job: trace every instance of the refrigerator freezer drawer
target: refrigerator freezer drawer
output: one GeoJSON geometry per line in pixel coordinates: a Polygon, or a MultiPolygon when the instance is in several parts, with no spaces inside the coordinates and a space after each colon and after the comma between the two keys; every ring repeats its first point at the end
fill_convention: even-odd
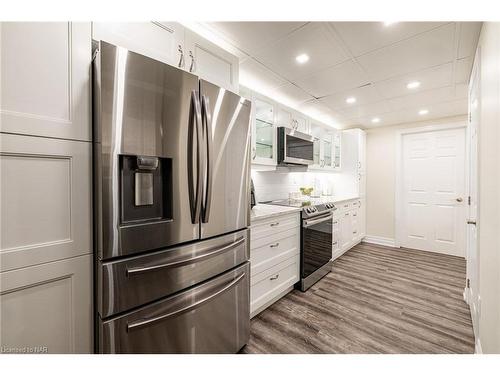
{"type": "Polygon", "coordinates": [[[121,260],[102,263],[98,266],[99,298],[98,303],[99,315],[105,318],[167,296],[192,286],[237,266],[243,263],[249,259],[249,229],[208,240],[164,250],[150,254],[121,260]]]}
{"type": "Polygon", "coordinates": [[[202,284],[119,317],[99,322],[99,352],[104,353],[235,353],[246,344],[249,338],[249,293],[250,271],[249,262],[242,265],[202,284]]]}

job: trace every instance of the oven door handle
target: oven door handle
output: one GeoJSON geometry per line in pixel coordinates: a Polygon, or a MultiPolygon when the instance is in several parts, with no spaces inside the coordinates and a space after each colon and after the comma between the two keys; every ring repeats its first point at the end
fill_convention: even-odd
{"type": "Polygon", "coordinates": [[[326,217],[314,220],[304,220],[303,225],[303,227],[307,228],[313,225],[315,225],[333,219],[333,214],[331,214],[327,216],[326,217]]]}

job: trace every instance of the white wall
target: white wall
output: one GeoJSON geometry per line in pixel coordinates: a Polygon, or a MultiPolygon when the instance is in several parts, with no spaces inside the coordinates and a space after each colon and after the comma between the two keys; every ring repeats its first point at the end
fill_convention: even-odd
{"type": "Polygon", "coordinates": [[[347,175],[340,172],[324,173],[326,172],[289,172],[267,171],[260,171],[252,170],[252,177],[256,192],[256,197],[258,202],[288,198],[289,192],[298,192],[300,187],[314,187],[313,194],[325,192],[329,192],[335,196],[352,196],[355,189],[355,180],[351,175],[347,175]]]}
{"type": "Polygon", "coordinates": [[[367,136],[366,156],[367,162],[366,174],[367,224],[367,236],[374,237],[382,237],[388,240],[393,241],[395,237],[395,180],[396,158],[396,135],[399,130],[407,128],[454,123],[462,121],[465,123],[467,119],[466,115],[434,120],[403,124],[399,125],[375,128],[366,130],[367,136]]]}
{"type": "Polygon", "coordinates": [[[481,58],[480,81],[480,119],[478,132],[479,150],[479,202],[478,225],[479,262],[480,273],[479,278],[480,313],[479,322],[479,338],[483,353],[500,353],[500,206],[500,61],[500,23],[483,23],[479,44],[481,58]]]}

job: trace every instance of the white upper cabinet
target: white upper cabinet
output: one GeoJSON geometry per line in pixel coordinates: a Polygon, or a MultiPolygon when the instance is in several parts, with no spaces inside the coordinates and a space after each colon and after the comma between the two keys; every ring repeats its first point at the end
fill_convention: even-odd
{"type": "Polygon", "coordinates": [[[185,49],[187,53],[186,62],[186,70],[224,88],[237,93],[239,90],[239,58],[198,35],[189,29],[185,29],[185,49]]]}
{"type": "Polygon", "coordinates": [[[1,131],[6,132],[78,140],[91,140],[91,94],[90,90],[91,42],[91,23],[45,22],[6,22],[0,24],[1,85],[0,94],[1,131]]]}
{"type": "Polygon", "coordinates": [[[310,169],[321,170],[338,170],[341,166],[341,157],[340,153],[341,147],[341,133],[338,131],[333,129],[329,129],[311,121],[311,134],[315,138],[314,145],[314,164],[309,167],[310,169]]]}
{"type": "Polygon", "coordinates": [[[254,122],[252,138],[252,155],[253,163],[257,164],[272,165],[276,165],[276,156],[277,152],[276,148],[277,140],[276,141],[277,133],[276,128],[274,124],[275,120],[275,107],[273,103],[257,97],[254,97],[253,105],[255,112],[253,120],[254,122]]]}
{"type": "Polygon", "coordinates": [[[239,92],[239,61],[237,57],[207,40],[178,23],[170,22],[151,22],[105,23],[94,22],[92,36],[94,40],[102,40],[120,46],[195,74],[204,79],[234,92],[239,92]]]}
{"type": "Polygon", "coordinates": [[[281,126],[296,130],[303,133],[311,134],[308,117],[304,115],[285,106],[279,105],[277,113],[277,126],[281,126]]]}
{"type": "Polygon", "coordinates": [[[129,22],[125,23],[103,22],[94,22],[92,25],[92,38],[99,41],[101,40],[115,45],[124,47],[130,50],[152,58],[184,69],[186,65],[187,53],[184,48],[184,28],[179,24],[171,22],[129,22]]]}

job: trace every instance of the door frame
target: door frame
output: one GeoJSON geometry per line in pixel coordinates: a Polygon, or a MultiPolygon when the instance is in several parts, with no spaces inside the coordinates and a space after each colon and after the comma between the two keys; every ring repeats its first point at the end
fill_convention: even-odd
{"type": "MultiPolygon", "coordinates": [[[[409,128],[404,128],[396,131],[396,162],[395,169],[396,167],[395,180],[395,218],[394,222],[395,228],[395,233],[394,246],[400,249],[402,240],[402,220],[403,205],[402,200],[403,194],[402,169],[403,165],[402,158],[403,153],[402,149],[403,145],[403,136],[410,134],[430,132],[454,129],[463,128],[466,130],[467,124],[467,118],[462,121],[456,121],[440,124],[409,128]]],[[[465,151],[467,150],[468,144],[467,136],[466,139],[465,151]]]]}

